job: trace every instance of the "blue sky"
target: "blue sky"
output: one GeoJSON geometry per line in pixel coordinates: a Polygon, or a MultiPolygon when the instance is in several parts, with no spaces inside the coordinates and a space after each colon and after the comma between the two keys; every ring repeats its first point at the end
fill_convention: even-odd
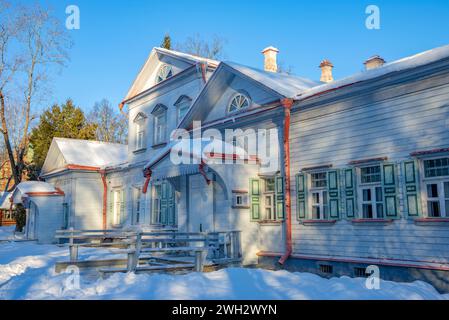
{"type": "Polygon", "coordinates": [[[260,52],[265,46],[273,45],[280,49],[279,60],[292,67],[296,75],[318,80],[320,73],[318,66],[322,58],[330,59],[334,64],[334,77],[340,78],[359,71],[363,68],[363,61],[374,54],[378,54],[390,61],[449,43],[448,23],[449,19],[449,4],[447,0],[408,1],[286,1],[224,0],[220,1],[180,0],[153,1],[149,0],[41,0],[42,5],[51,7],[57,17],[65,21],[65,7],[75,3],[81,10],[81,29],[70,31],[74,43],[69,64],[60,75],[55,75],[50,103],[61,102],[70,97],[85,110],[89,110],[96,101],[107,98],[116,106],[122,100],[153,46],[159,46],[165,33],[170,33],[173,42],[183,42],[187,37],[198,34],[206,40],[218,35],[227,40],[225,51],[226,59],[262,69],[263,57],[260,52]],[[368,30],[365,26],[365,8],[371,4],[378,5],[381,15],[381,30],[368,30]]]}

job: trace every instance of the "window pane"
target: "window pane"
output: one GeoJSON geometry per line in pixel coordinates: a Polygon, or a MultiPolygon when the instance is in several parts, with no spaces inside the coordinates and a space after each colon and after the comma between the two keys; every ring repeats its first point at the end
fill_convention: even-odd
{"type": "Polygon", "coordinates": [[[311,176],[311,183],[313,188],[325,188],[327,185],[327,176],[326,172],[321,172],[323,173],[312,173],[311,176]]]}
{"type": "Polygon", "coordinates": [[[428,198],[438,198],[438,185],[436,184],[428,184],[427,187],[427,194],[428,198]]]}
{"type": "Polygon", "coordinates": [[[445,198],[448,199],[449,197],[449,182],[444,182],[444,190],[445,198]]]}
{"type": "Polygon", "coordinates": [[[373,209],[371,204],[363,204],[363,217],[366,218],[373,218],[373,209]]]}
{"type": "Polygon", "coordinates": [[[438,201],[428,201],[428,213],[429,217],[439,217],[441,216],[440,212],[440,208],[439,203],[438,201]]]}
{"type": "Polygon", "coordinates": [[[274,192],[275,188],[275,179],[273,178],[269,178],[271,179],[265,179],[265,191],[268,192],[274,192]]]}
{"type": "Polygon", "coordinates": [[[322,218],[320,216],[320,207],[318,206],[314,206],[313,205],[312,210],[313,219],[318,219],[322,218]]]}
{"type": "Polygon", "coordinates": [[[446,176],[449,175],[449,158],[438,158],[440,159],[436,159],[426,160],[424,162],[425,176],[428,177],[446,176]]]}
{"type": "Polygon", "coordinates": [[[383,202],[383,198],[382,189],[381,187],[376,187],[376,202],[383,202]]]}
{"type": "Polygon", "coordinates": [[[367,183],[380,182],[381,180],[380,170],[380,166],[370,166],[372,167],[367,167],[361,168],[361,179],[362,183],[367,183]]]}
{"type": "Polygon", "coordinates": [[[383,204],[377,204],[376,206],[377,214],[377,218],[383,218],[383,204]]]}
{"type": "Polygon", "coordinates": [[[363,201],[371,201],[371,189],[363,189],[363,201]]]}

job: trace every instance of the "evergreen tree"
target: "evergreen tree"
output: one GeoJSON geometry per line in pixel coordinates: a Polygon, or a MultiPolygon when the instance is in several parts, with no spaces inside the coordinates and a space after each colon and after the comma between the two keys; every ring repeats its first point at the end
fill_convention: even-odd
{"type": "Polygon", "coordinates": [[[39,124],[32,130],[30,140],[31,147],[33,151],[33,161],[36,170],[40,170],[45,160],[49,148],[54,137],[90,140],[95,140],[96,124],[89,124],[82,110],[74,105],[72,100],[68,99],[62,106],[56,104],[44,111],[40,118],[39,124]]]}
{"type": "Polygon", "coordinates": [[[171,50],[171,38],[169,34],[166,34],[164,37],[163,41],[161,45],[161,47],[166,49],[171,50]]]}

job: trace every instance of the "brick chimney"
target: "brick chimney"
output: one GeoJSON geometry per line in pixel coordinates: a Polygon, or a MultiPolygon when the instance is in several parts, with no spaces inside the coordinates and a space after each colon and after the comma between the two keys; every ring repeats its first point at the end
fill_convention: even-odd
{"type": "Polygon", "coordinates": [[[369,70],[377,68],[382,66],[385,64],[385,60],[381,57],[379,55],[375,55],[366,60],[364,63],[366,70],[369,70]]]}
{"type": "Polygon", "coordinates": [[[333,81],[334,79],[332,74],[333,64],[328,60],[326,59],[322,61],[319,66],[321,70],[321,76],[320,81],[323,82],[328,83],[333,81]]]}
{"type": "Polygon", "coordinates": [[[271,46],[266,48],[262,51],[262,55],[263,53],[265,58],[264,65],[264,70],[270,72],[277,72],[278,68],[277,63],[277,55],[280,51],[276,48],[271,46]]]}

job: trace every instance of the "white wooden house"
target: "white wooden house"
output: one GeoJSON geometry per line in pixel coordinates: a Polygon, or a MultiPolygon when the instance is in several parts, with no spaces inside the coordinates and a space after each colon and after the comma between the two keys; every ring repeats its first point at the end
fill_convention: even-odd
{"type": "MultiPolygon", "coordinates": [[[[125,146],[55,139],[47,157],[41,177],[64,191],[67,216],[65,227],[83,229],[159,226],[177,227],[181,231],[214,231],[241,230],[243,264],[257,264],[268,267],[279,267],[279,257],[285,268],[315,272],[327,276],[340,274],[361,276],[365,267],[371,264],[381,265],[381,276],[393,279],[424,279],[444,290],[448,290],[449,251],[449,47],[438,48],[422,54],[386,64],[380,57],[373,57],[365,63],[367,70],[348,78],[332,81],[332,63],[326,60],[321,63],[322,83],[275,72],[277,49],[270,47],[265,50],[265,71],[229,62],[220,62],[160,48],[154,48],[120,106],[129,116],[129,144],[125,146]],[[174,129],[184,129],[194,134],[196,121],[201,121],[200,134],[225,134],[226,130],[233,129],[235,136],[223,144],[243,149],[248,157],[254,156],[247,142],[253,132],[270,131],[268,145],[271,157],[269,166],[258,161],[219,164],[211,163],[175,164],[170,156],[175,144],[171,140],[174,129]],[[93,156],[92,144],[102,151],[93,156]]],[[[235,152],[222,152],[219,157],[237,157],[235,152]]],[[[193,152],[193,156],[201,157],[205,154],[193,152]]]]}

